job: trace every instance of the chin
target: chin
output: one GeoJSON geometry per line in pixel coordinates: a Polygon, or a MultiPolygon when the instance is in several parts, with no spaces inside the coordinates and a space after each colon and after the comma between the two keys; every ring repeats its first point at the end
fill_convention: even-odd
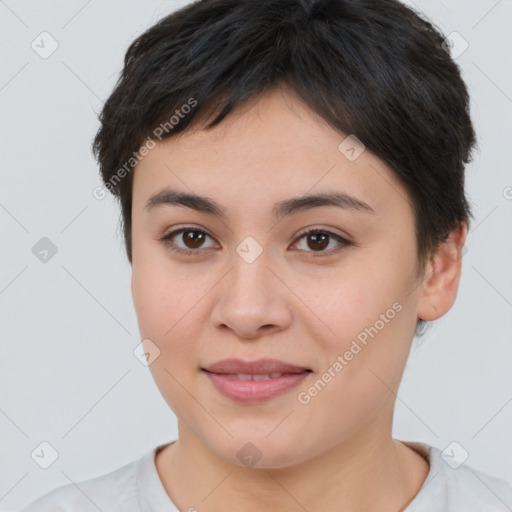
{"type": "Polygon", "coordinates": [[[283,431],[280,436],[273,437],[275,432],[268,437],[269,430],[259,435],[250,435],[250,428],[238,435],[233,434],[234,438],[219,440],[211,440],[206,443],[215,454],[227,462],[242,467],[260,469],[279,469],[289,467],[299,463],[308,458],[301,439],[297,439],[283,431]]]}

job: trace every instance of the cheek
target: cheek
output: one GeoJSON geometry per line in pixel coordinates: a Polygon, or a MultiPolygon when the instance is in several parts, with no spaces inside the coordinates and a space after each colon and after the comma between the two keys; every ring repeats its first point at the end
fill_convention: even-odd
{"type": "Polygon", "coordinates": [[[201,307],[201,300],[206,294],[211,285],[195,273],[195,277],[176,268],[170,268],[169,263],[159,266],[155,257],[150,264],[146,265],[139,264],[133,271],[133,299],[138,320],[140,335],[144,338],[149,338],[156,344],[160,351],[160,357],[155,362],[155,371],[161,365],[173,372],[177,371],[184,376],[184,369],[190,369],[197,357],[197,346],[195,341],[201,337],[199,331],[208,319],[198,316],[205,313],[201,307]]]}
{"type": "MultiPolygon", "coordinates": [[[[396,316],[392,306],[404,295],[399,292],[397,283],[386,282],[366,272],[351,269],[350,272],[341,273],[321,282],[315,279],[315,287],[320,291],[311,293],[312,283],[304,283],[296,287],[297,295],[307,298],[306,302],[310,310],[319,321],[319,329],[326,333],[320,338],[331,347],[341,349],[346,344],[372,326],[384,315],[391,318],[396,316]]],[[[389,330],[387,323],[384,330],[389,330]]]]}
{"type": "Polygon", "coordinates": [[[400,342],[403,320],[397,315],[380,330],[373,328],[367,330],[355,329],[356,336],[352,336],[347,332],[326,348],[327,360],[325,367],[320,369],[316,379],[309,388],[301,389],[299,409],[309,415],[316,418],[316,422],[322,426],[322,433],[327,439],[348,438],[354,435],[380,413],[387,414],[385,404],[392,404],[397,391],[396,387],[400,381],[408,353],[408,344],[400,342]],[[361,333],[365,335],[357,337],[361,333]]]}
{"type": "MultiPolygon", "coordinates": [[[[191,288],[190,283],[178,272],[154,257],[148,257],[144,259],[140,258],[133,267],[133,300],[141,329],[151,329],[152,334],[160,337],[164,335],[181,316],[185,315],[191,288]]],[[[140,334],[146,334],[145,330],[140,334]]]]}
{"type": "Polygon", "coordinates": [[[386,281],[368,273],[357,275],[351,272],[350,276],[340,276],[335,285],[330,287],[324,295],[311,295],[311,309],[317,312],[322,321],[313,336],[324,355],[323,361],[324,367],[319,369],[321,382],[310,392],[319,394],[313,400],[329,409],[329,403],[336,403],[341,408],[332,411],[334,415],[340,414],[339,421],[347,410],[354,414],[353,420],[356,425],[358,414],[362,418],[377,407],[389,393],[388,386],[392,388],[399,381],[408,356],[410,341],[409,337],[411,312],[407,310],[401,284],[388,275],[386,281]]]}
{"type": "Polygon", "coordinates": [[[136,311],[141,339],[149,339],[158,347],[159,355],[149,367],[154,380],[162,395],[172,410],[182,413],[191,398],[184,389],[191,389],[191,377],[196,368],[197,350],[194,340],[198,337],[194,330],[201,324],[194,314],[194,305],[198,300],[187,287],[186,282],[175,272],[166,271],[154,264],[146,266],[140,265],[140,259],[139,264],[133,271],[133,300],[136,311]]]}

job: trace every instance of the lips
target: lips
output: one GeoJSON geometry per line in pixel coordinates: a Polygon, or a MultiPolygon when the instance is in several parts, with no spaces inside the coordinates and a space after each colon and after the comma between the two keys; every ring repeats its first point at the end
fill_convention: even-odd
{"type": "Polygon", "coordinates": [[[295,365],[274,359],[261,359],[254,361],[245,361],[238,359],[226,359],[218,362],[201,369],[219,392],[231,399],[244,404],[254,404],[271,399],[298,385],[313,371],[309,368],[295,365]]]}
{"type": "Polygon", "coordinates": [[[259,375],[282,374],[294,374],[301,373],[305,371],[311,371],[309,368],[288,363],[280,360],[266,358],[253,361],[246,361],[239,359],[228,359],[222,360],[202,368],[202,369],[212,373],[221,374],[259,375]]]}

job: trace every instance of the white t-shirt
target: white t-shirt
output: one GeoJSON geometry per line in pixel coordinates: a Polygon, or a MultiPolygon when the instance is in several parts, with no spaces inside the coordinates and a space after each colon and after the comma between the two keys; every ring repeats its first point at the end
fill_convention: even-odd
{"type": "MultiPolygon", "coordinates": [[[[107,512],[180,512],[167,494],[158,474],[155,463],[155,454],[165,447],[168,443],[157,446],[140,459],[127,464],[109,473],[73,484],[66,484],[51,491],[24,508],[19,512],[97,512],[101,510],[107,512]]],[[[443,459],[439,449],[423,443],[401,441],[419,453],[429,461],[430,469],[422,488],[404,512],[506,512],[512,510],[512,486],[505,481],[473,469],[465,463],[455,469],[443,459]]],[[[201,505],[198,501],[196,508],[201,511],[201,505]]]]}

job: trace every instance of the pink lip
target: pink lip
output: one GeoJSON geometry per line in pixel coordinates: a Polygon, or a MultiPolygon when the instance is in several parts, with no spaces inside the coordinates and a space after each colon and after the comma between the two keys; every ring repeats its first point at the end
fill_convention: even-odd
{"type": "Polygon", "coordinates": [[[244,361],[237,359],[230,359],[221,361],[202,369],[209,378],[217,390],[226,396],[239,402],[248,404],[257,403],[272,398],[285,391],[297,385],[312,372],[308,369],[273,359],[262,359],[254,361],[244,361]],[[259,374],[284,373],[279,377],[262,380],[241,380],[236,378],[234,374],[259,374]]]}
{"type": "Polygon", "coordinates": [[[238,373],[245,374],[264,374],[276,372],[283,373],[301,373],[306,370],[310,370],[307,367],[299,366],[275,359],[264,358],[252,361],[246,361],[239,359],[225,359],[204,367],[202,369],[218,374],[234,374],[238,373]]]}

